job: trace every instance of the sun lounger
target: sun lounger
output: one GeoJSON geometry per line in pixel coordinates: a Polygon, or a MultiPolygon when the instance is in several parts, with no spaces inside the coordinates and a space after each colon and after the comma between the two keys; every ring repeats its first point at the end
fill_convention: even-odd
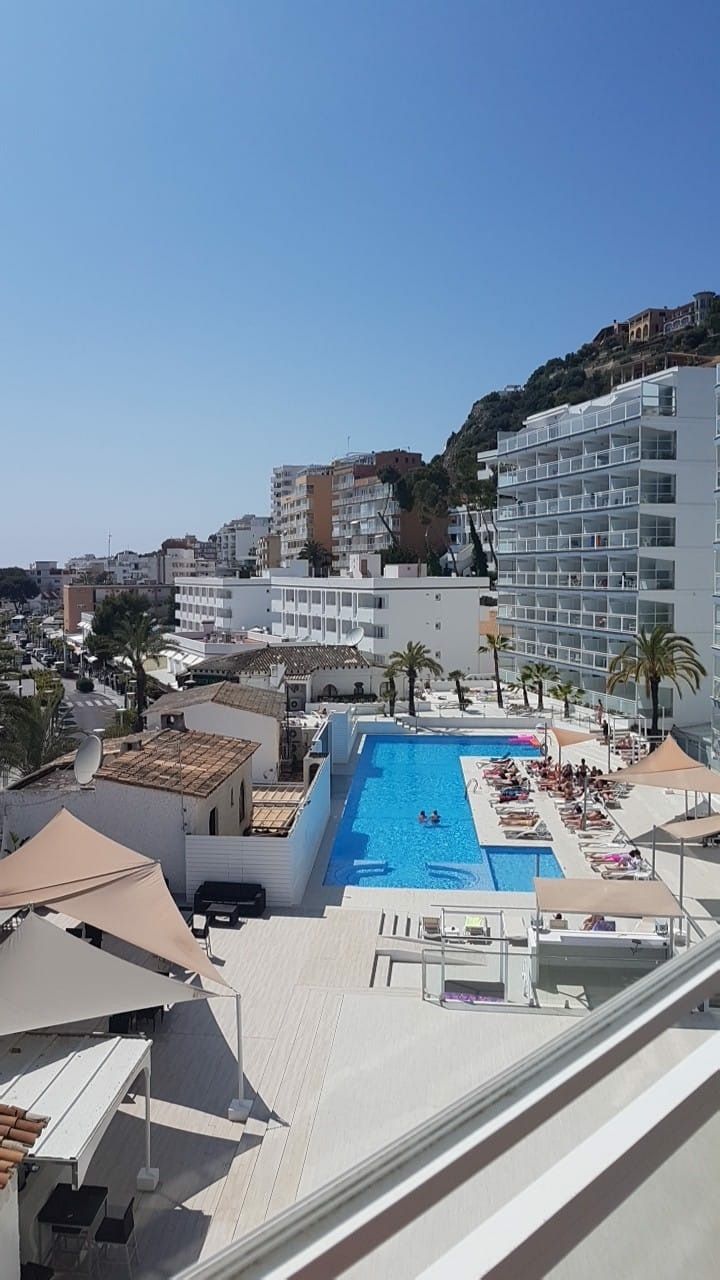
{"type": "Polygon", "coordinates": [[[486,916],[474,915],[469,915],[465,917],[465,935],[468,939],[490,941],[490,930],[486,916]]]}
{"type": "Polygon", "coordinates": [[[505,828],[505,834],[513,839],[542,840],[548,840],[552,838],[550,831],[543,822],[538,822],[535,827],[530,828],[526,827],[514,829],[505,828]]]}
{"type": "Polygon", "coordinates": [[[435,916],[423,916],[421,919],[421,929],[423,938],[427,940],[439,941],[441,938],[441,927],[440,918],[435,916]]]}

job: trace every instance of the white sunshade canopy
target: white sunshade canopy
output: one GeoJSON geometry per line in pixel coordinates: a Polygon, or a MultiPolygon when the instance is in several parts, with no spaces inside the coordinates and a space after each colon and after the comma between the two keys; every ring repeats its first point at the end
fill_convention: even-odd
{"type": "Polygon", "coordinates": [[[683,840],[687,842],[696,842],[720,834],[720,814],[716,813],[703,818],[680,820],[663,825],[660,829],[676,840],[683,840]]]}
{"type": "Polygon", "coordinates": [[[0,909],[46,905],[220,984],[227,984],[190,932],[164,881],[161,864],[121,845],[62,809],[31,840],[0,862],[0,909]]]}
{"type": "Polygon", "coordinates": [[[640,881],[615,881],[584,878],[540,879],[534,881],[538,911],[598,915],[607,914],[623,918],[680,918],[684,913],[674,896],[664,883],[658,880],[640,881]]]}
{"type": "Polygon", "coordinates": [[[116,957],[68,934],[58,926],[31,913],[14,929],[8,929],[0,939],[0,1035],[11,1035],[21,1032],[82,1022],[112,1014],[211,997],[214,993],[179,982],[116,957]]]}
{"type": "Polygon", "coordinates": [[[90,1161],[120,1102],[139,1073],[150,1066],[151,1043],[143,1038],[33,1033],[0,1039],[0,1102],[49,1117],[48,1123],[33,1145],[32,1162],[70,1165],[75,1188],[83,1183],[90,1161]]]}

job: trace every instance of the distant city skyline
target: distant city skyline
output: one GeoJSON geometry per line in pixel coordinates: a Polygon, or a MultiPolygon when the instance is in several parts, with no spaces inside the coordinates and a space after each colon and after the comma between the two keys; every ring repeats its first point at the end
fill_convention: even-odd
{"type": "Polygon", "coordinates": [[[149,551],[172,533],[204,536],[237,513],[269,511],[269,478],[273,465],[328,458],[353,450],[407,448],[431,457],[462,424],[474,400],[507,384],[522,383],[536,366],[581,345],[604,325],[647,307],[673,306],[718,282],[713,271],[719,175],[700,123],[716,119],[720,10],[699,0],[680,23],[669,2],[580,6],[398,0],[381,7],[322,0],[307,6],[284,0],[209,6],[166,0],[95,5],[80,0],[72,6],[9,6],[3,13],[4,198],[0,210],[3,465],[0,564],[68,557],[107,548],[149,551]]]}

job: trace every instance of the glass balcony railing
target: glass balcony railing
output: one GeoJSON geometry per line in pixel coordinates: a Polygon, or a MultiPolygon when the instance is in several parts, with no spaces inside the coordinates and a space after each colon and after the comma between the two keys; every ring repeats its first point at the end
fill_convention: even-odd
{"type": "Polygon", "coordinates": [[[500,472],[498,476],[498,487],[503,488],[528,482],[575,474],[636,461],[641,457],[640,442],[583,453],[574,456],[511,471],[500,472]]]}
{"type": "MultiPolygon", "coordinates": [[[[638,546],[638,529],[628,529],[606,532],[550,535],[545,537],[517,538],[498,541],[498,554],[516,554],[561,551],[592,551],[613,548],[630,548],[638,546]]],[[[673,542],[661,541],[645,542],[641,545],[670,546],[673,542]]],[[[652,535],[643,535],[646,539],[652,535]]]]}
{"type": "Polygon", "coordinates": [[[530,572],[518,571],[513,574],[507,572],[499,574],[498,583],[500,587],[566,588],[595,590],[636,591],[638,587],[638,576],[636,572],[573,573],[552,572],[530,572]]]}
{"type": "Polygon", "coordinates": [[[642,387],[640,395],[595,410],[589,409],[584,412],[548,414],[549,421],[530,424],[517,433],[501,435],[498,441],[498,454],[504,454],[593,430],[600,429],[636,419],[643,415],[654,416],[673,416],[676,411],[676,395],[674,386],[650,384],[642,387]]]}
{"type": "MultiPolygon", "coordinates": [[[[640,492],[637,486],[596,492],[536,501],[509,503],[499,508],[498,517],[500,521],[522,518],[565,514],[590,510],[600,510],[638,504],[640,497],[640,492]]],[[[643,499],[649,501],[653,499],[643,499]]]]}

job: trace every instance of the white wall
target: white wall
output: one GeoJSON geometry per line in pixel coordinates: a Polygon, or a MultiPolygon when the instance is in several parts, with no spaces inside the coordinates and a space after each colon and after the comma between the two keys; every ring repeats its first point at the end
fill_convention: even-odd
{"type": "Polygon", "coordinates": [[[329,819],[331,780],[330,759],[323,759],[291,831],[287,837],[255,836],[230,838],[186,837],[187,895],[189,901],[201,882],[207,879],[261,883],[265,888],[269,907],[281,908],[298,905],[302,898],[329,819]]]}
{"type": "Polygon", "coordinates": [[[91,788],[82,790],[72,788],[42,793],[42,803],[37,792],[30,789],[3,793],[6,811],[6,830],[22,838],[34,836],[63,807],[105,835],[148,857],[159,859],[172,891],[182,894],[185,887],[185,833],[209,834],[209,818],[212,807],[218,807],[218,830],[221,835],[231,835],[239,831],[238,806],[241,780],[245,779],[246,807],[246,824],[249,817],[252,793],[251,771],[249,763],[229,777],[207,800],[162,791],[95,779],[91,788]]]}
{"type": "MultiPolygon", "coordinates": [[[[281,726],[275,718],[213,702],[209,700],[205,702],[188,704],[183,709],[184,721],[188,729],[256,742],[260,744],[252,759],[252,778],[255,783],[276,781],[279,761],[281,726]]],[[[161,714],[150,707],[147,713],[147,724],[149,729],[160,728],[161,714]]]]}
{"type": "Polygon", "coordinates": [[[7,1187],[0,1191],[0,1269],[3,1280],[19,1280],[20,1272],[20,1252],[17,1185],[14,1175],[7,1187]]]}
{"type": "Polygon", "coordinates": [[[211,622],[219,631],[239,632],[251,627],[270,626],[270,578],[201,577],[191,578],[179,576],[176,581],[176,611],[179,630],[200,630],[203,623],[211,622]]]}

